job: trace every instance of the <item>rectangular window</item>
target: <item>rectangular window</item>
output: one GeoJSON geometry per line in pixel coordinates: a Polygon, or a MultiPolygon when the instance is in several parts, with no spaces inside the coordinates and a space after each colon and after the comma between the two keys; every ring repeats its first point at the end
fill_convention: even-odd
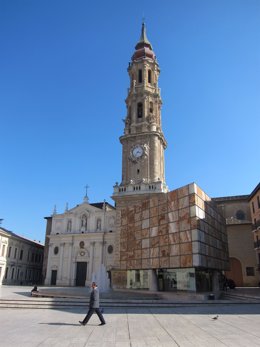
{"type": "Polygon", "coordinates": [[[141,83],[142,83],[142,71],[140,68],[138,71],[138,82],[141,83]]]}
{"type": "Polygon", "coordinates": [[[11,251],[12,247],[10,245],[8,252],[8,256],[10,259],[11,255],[11,251]]]}
{"type": "Polygon", "coordinates": [[[7,279],[8,275],[8,268],[7,266],[5,273],[5,279],[7,279]]]}
{"type": "Polygon", "coordinates": [[[17,254],[17,248],[15,248],[14,258],[16,258],[17,254]]]}
{"type": "Polygon", "coordinates": [[[15,268],[13,268],[12,271],[11,279],[15,278],[14,277],[14,274],[15,268]]]}
{"type": "Polygon", "coordinates": [[[2,246],[2,254],[1,254],[3,258],[5,256],[5,252],[6,246],[5,244],[3,245],[2,246]]]}
{"type": "Polygon", "coordinates": [[[18,267],[17,272],[16,279],[20,279],[19,278],[20,269],[18,267]]]}
{"type": "Polygon", "coordinates": [[[22,260],[23,256],[23,250],[21,250],[20,253],[20,260],[22,260]]]}
{"type": "Polygon", "coordinates": [[[257,198],[258,208],[260,208],[260,197],[258,195],[257,198]]]}
{"type": "Polygon", "coordinates": [[[249,276],[255,276],[255,271],[254,267],[246,267],[246,275],[249,276]]]}
{"type": "Polygon", "coordinates": [[[252,202],[252,209],[253,213],[255,213],[254,202],[252,202]]]}

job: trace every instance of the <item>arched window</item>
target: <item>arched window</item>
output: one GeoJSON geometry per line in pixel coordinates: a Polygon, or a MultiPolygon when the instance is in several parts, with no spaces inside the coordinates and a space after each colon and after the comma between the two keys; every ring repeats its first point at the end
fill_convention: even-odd
{"type": "Polygon", "coordinates": [[[236,218],[239,220],[244,220],[245,219],[245,215],[244,211],[240,210],[239,209],[236,213],[236,218]]]}
{"type": "Polygon", "coordinates": [[[151,85],[152,81],[152,73],[150,69],[148,71],[148,83],[150,83],[151,85]]]}
{"type": "Polygon", "coordinates": [[[153,102],[150,102],[149,105],[149,110],[152,115],[153,112],[153,102]]]}
{"type": "Polygon", "coordinates": [[[70,220],[68,220],[67,225],[67,232],[71,232],[72,228],[72,221],[70,220]]]}
{"type": "Polygon", "coordinates": [[[138,71],[138,83],[142,83],[142,71],[140,68],[138,71]]]}
{"type": "Polygon", "coordinates": [[[97,231],[101,231],[101,219],[97,219],[97,223],[96,228],[97,231]]]}
{"type": "Polygon", "coordinates": [[[138,118],[142,118],[143,116],[143,104],[142,103],[138,103],[137,106],[137,116],[138,118]]]}
{"type": "Polygon", "coordinates": [[[87,231],[87,216],[85,213],[83,216],[82,214],[81,221],[81,231],[87,231]]]}

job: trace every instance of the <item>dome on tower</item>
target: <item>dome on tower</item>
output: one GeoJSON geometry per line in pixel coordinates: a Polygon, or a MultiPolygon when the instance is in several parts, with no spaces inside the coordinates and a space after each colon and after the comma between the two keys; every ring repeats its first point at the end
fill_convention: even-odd
{"type": "Polygon", "coordinates": [[[135,48],[135,52],[132,57],[132,61],[141,59],[146,58],[155,59],[155,55],[153,51],[152,46],[148,39],[146,34],[146,30],[145,23],[142,23],[142,27],[141,34],[139,41],[136,45],[135,48]]]}

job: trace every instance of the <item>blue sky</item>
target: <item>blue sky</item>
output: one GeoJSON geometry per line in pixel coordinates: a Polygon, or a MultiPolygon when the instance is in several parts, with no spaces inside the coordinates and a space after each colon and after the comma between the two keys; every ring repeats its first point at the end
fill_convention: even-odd
{"type": "Polygon", "coordinates": [[[163,101],[162,116],[163,129],[168,145],[165,155],[166,165],[166,181],[171,190],[195,181],[210,197],[249,194],[259,182],[260,165],[259,154],[260,100],[260,0],[149,0],[118,1],[48,0],[0,0],[0,127],[1,133],[0,160],[0,218],[5,218],[2,226],[28,238],[44,241],[45,231],[45,216],[50,216],[56,203],[58,212],[63,212],[67,201],[70,208],[81,202],[85,194],[84,185],[89,184],[88,195],[91,203],[106,200],[110,202],[114,183],[121,180],[121,146],[118,139],[123,133],[123,119],[126,113],[125,100],[129,83],[127,68],[140,34],[143,15],[147,26],[147,34],[157,56],[161,71],[159,82],[163,101]]]}

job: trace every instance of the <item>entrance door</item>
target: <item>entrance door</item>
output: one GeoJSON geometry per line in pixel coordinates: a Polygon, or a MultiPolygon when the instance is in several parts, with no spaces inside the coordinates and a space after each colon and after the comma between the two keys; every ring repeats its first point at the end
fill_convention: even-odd
{"type": "Polygon", "coordinates": [[[87,271],[87,262],[77,262],[76,279],[76,286],[85,286],[86,277],[87,271]]]}
{"type": "Polygon", "coordinates": [[[57,275],[57,270],[52,270],[51,275],[51,285],[56,285],[57,275]]]}
{"type": "Polygon", "coordinates": [[[236,258],[231,258],[229,259],[230,263],[230,271],[226,271],[225,274],[227,278],[231,279],[235,282],[236,286],[243,286],[243,280],[242,267],[240,261],[236,258]]]}

